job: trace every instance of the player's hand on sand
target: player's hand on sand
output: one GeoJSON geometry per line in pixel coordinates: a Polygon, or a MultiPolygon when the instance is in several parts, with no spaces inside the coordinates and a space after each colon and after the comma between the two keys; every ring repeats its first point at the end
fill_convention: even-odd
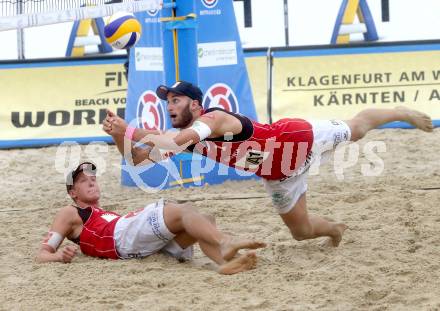
{"type": "Polygon", "coordinates": [[[59,256],[60,261],[66,263],[70,263],[75,255],[76,255],[77,251],[78,248],[75,246],[69,245],[62,248],[61,248],[57,251],[57,255],[59,256]]]}

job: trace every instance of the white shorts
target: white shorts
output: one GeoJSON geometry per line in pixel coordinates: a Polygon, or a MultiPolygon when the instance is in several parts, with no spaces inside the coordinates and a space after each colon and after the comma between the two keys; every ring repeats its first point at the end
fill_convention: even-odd
{"type": "Polygon", "coordinates": [[[193,246],[183,249],[174,240],[175,235],[169,231],[165,223],[163,215],[164,201],[162,199],[154,203],[150,204],[138,211],[129,213],[118,220],[115,227],[114,236],[117,251],[120,257],[125,259],[130,258],[138,258],[148,256],[157,252],[162,251],[180,260],[190,260],[193,255],[193,246]]]}
{"type": "Polygon", "coordinates": [[[295,171],[293,175],[279,180],[271,180],[263,179],[264,186],[268,194],[271,196],[273,204],[279,214],[283,214],[288,213],[294,207],[301,195],[307,191],[307,179],[308,171],[312,163],[319,158],[321,164],[328,160],[331,154],[339,143],[351,140],[351,131],[349,127],[345,122],[337,120],[324,120],[322,121],[309,121],[313,127],[314,140],[312,148],[304,164],[295,171]]]}

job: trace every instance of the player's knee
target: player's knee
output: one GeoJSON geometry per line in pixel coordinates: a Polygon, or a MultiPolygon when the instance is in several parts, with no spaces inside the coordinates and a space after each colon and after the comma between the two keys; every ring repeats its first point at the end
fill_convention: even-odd
{"type": "Polygon", "coordinates": [[[190,204],[186,203],[184,204],[180,204],[179,206],[181,210],[181,214],[183,218],[186,215],[192,215],[196,214],[200,215],[209,221],[210,223],[215,224],[215,216],[211,215],[212,214],[200,213],[198,209],[190,204]]]}
{"type": "Polygon", "coordinates": [[[196,213],[199,213],[197,209],[198,208],[196,208],[190,204],[186,203],[182,204],[179,204],[179,206],[181,217],[184,217],[188,215],[192,215],[196,213]]]}
{"type": "Polygon", "coordinates": [[[346,122],[350,128],[351,136],[351,141],[356,141],[364,137],[368,129],[367,125],[365,124],[361,118],[356,118],[356,117],[346,122]]]}
{"type": "Polygon", "coordinates": [[[178,204],[172,203],[166,203],[163,210],[163,215],[165,223],[169,230],[174,233],[180,232],[182,230],[183,216],[183,211],[182,207],[178,204]]]}
{"type": "Polygon", "coordinates": [[[182,203],[184,204],[180,204],[180,206],[183,212],[198,212],[197,208],[192,205],[188,203],[182,203]]]}

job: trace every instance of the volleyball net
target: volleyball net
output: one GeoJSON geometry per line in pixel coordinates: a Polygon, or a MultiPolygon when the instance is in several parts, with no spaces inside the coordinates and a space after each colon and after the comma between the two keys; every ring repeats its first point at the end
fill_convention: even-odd
{"type": "Polygon", "coordinates": [[[0,0],[0,31],[47,25],[109,16],[118,11],[133,12],[156,10],[164,8],[162,0],[60,0],[0,0]]]}

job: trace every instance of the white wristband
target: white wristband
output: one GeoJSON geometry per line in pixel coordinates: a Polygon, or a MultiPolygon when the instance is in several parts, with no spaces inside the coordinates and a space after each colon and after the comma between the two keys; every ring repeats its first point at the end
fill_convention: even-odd
{"type": "Polygon", "coordinates": [[[205,139],[211,135],[212,131],[210,127],[206,124],[200,121],[195,121],[191,127],[188,128],[191,129],[195,131],[199,137],[201,141],[205,139]]]}
{"type": "Polygon", "coordinates": [[[49,231],[47,236],[45,240],[44,239],[43,244],[49,245],[51,247],[56,251],[61,243],[62,239],[63,241],[63,236],[57,232],[53,231],[49,231]]]}

